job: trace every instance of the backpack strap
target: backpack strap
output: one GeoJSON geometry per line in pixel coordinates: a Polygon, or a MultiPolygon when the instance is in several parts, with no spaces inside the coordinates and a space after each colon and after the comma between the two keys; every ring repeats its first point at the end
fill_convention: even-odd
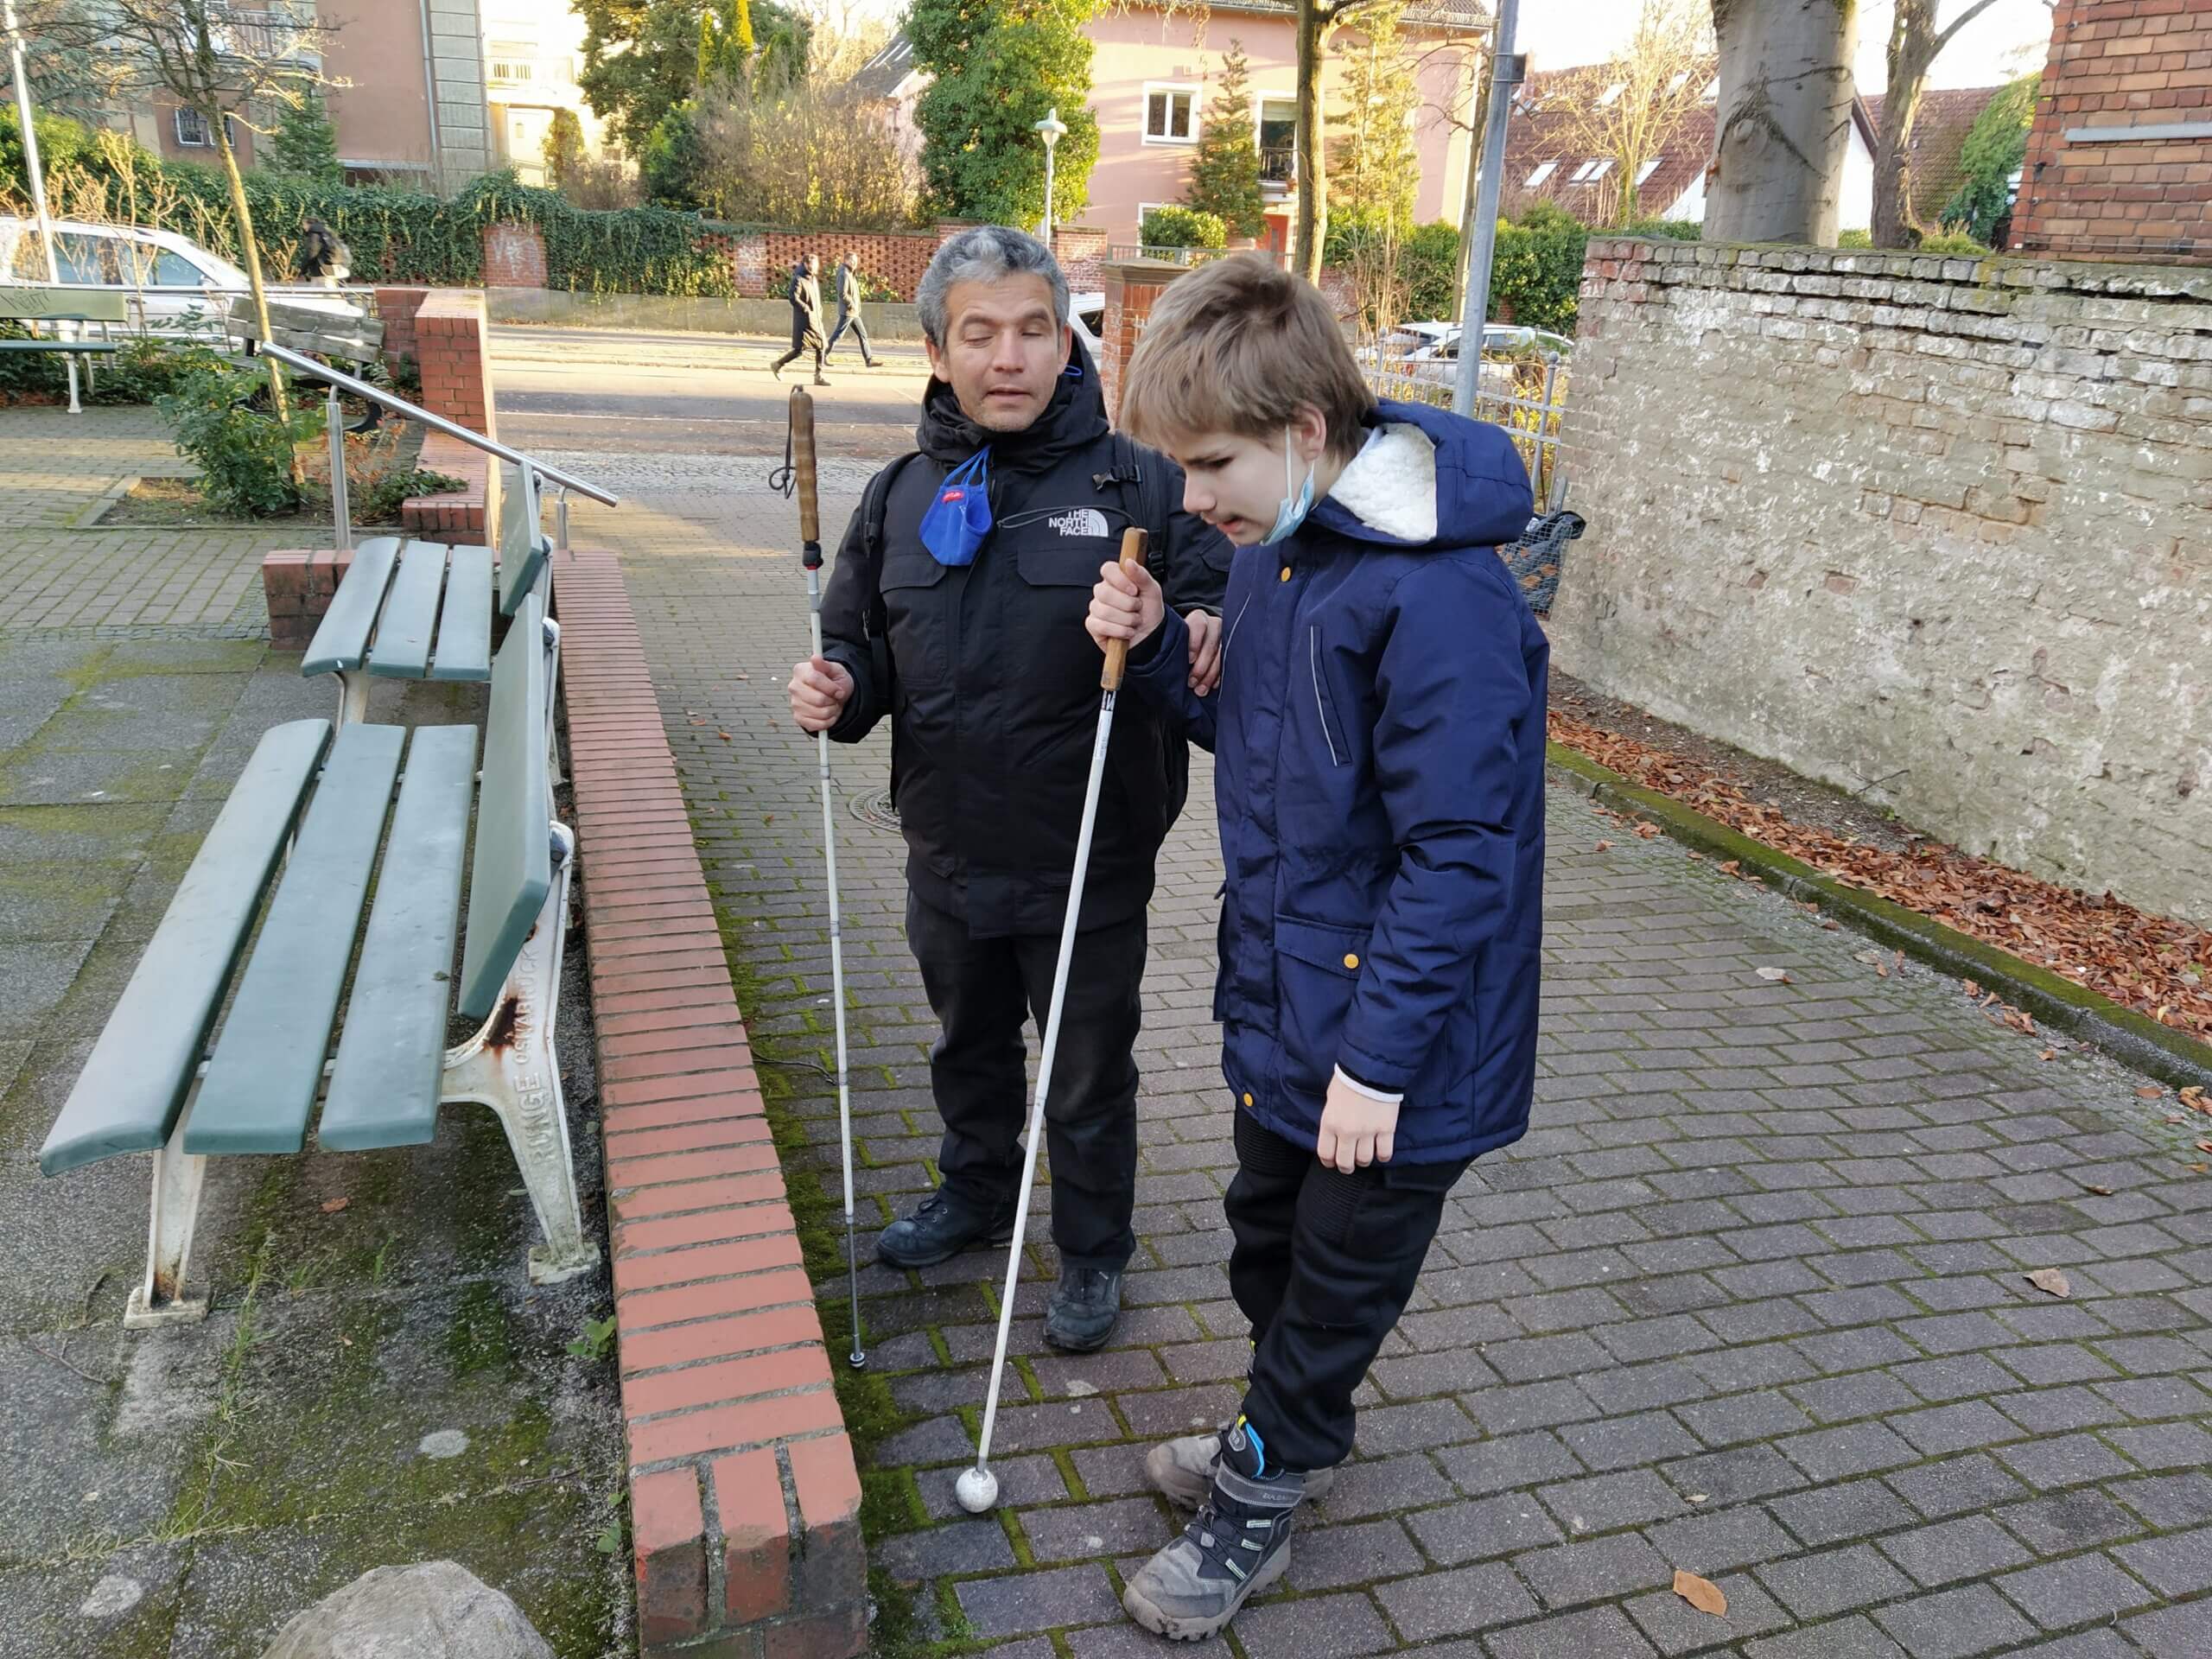
{"type": "Polygon", "coordinates": [[[1114,462],[1113,480],[1122,486],[1124,510],[1134,523],[1149,531],[1146,564],[1157,580],[1160,578],[1169,520],[1174,508],[1167,498],[1166,470],[1158,465],[1147,465],[1146,454],[1126,435],[1117,430],[1110,434],[1114,462]]]}
{"type": "Polygon", "coordinates": [[[880,587],[889,494],[899,475],[920,452],[911,451],[890,462],[870,480],[861,500],[863,551],[870,562],[871,589],[865,622],[878,696],[888,699],[892,670],[887,645],[887,613],[880,587]]]}

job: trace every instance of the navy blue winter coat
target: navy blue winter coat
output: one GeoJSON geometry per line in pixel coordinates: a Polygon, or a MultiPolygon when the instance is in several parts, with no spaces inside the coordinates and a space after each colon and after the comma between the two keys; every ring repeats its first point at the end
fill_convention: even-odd
{"type": "Polygon", "coordinates": [[[1193,741],[1213,751],[1224,884],[1215,1014],[1224,1025],[1224,1073],[1240,1105],[1279,1135],[1313,1147],[1333,1068],[1385,1090],[1403,1090],[1393,1160],[1424,1164],[1469,1158],[1524,1134],[1532,1095],[1539,999],[1548,643],[1493,548],[1521,533],[1532,512],[1527,471],[1501,430],[1424,406],[1382,403],[1363,449],[1286,543],[1236,550],[1223,614],[1229,620],[1222,683],[1210,699],[1188,693],[1186,631],[1175,612],[1131,659],[1131,692],[1180,714],[1193,741]]]}

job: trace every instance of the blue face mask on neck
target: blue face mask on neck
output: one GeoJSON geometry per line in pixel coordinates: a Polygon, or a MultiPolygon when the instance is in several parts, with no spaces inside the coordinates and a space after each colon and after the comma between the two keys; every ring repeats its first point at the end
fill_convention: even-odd
{"type": "Polygon", "coordinates": [[[923,514],[918,531],[923,543],[939,563],[948,567],[969,566],[993,524],[988,493],[988,447],[947,474],[934,500],[923,514]]]}
{"type": "Polygon", "coordinates": [[[1274,524],[1259,544],[1268,545],[1278,543],[1294,533],[1306,518],[1313,505],[1316,478],[1314,467],[1310,464],[1302,486],[1295,485],[1291,431],[1286,428],[1284,440],[1286,488],[1274,524]]]}

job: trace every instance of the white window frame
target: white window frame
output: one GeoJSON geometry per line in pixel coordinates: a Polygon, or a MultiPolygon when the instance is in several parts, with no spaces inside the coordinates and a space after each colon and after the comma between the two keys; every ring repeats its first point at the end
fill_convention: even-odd
{"type": "Polygon", "coordinates": [[[1637,188],[1640,188],[1651,178],[1663,164],[1664,157],[1658,157],[1646,162],[1638,170],[1636,180],[1637,188]]]}
{"type": "Polygon", "coordinates": [[[1602,180],[1610,172],[1612,163],[1612,157],[1594,157],[1584,162],[1567,181],[1575,184],[1593,184],[1602,180]]]}
{"type": "Polygon", "coordinates": [[[181,104],[173,111],[172,129],[179,148],[214,148],[214,139],[212,126],[200,111],[181,104]],[[200,136],[196,138],[188,137],[183,124],[188,115],[198,123],[200,136]]]}
{"type": "MultiPolygon", "coordinates": [[[[1185,148],[1197,145],[1201,123],[1200,97],[1203,90],[1198,84],[1149,80],[1143,83],[1141,104],[1141,138],[1144,145],[1185,148]],[[1185,137],[1155,136],[1149,128],[1151,100],[1155,94],[1182,95],[1189,99],[1188,136],[1185,137]]],[[[1171,104],[1169,125],[1173,125],[1171,104]]]]}
{"type": "Polygon", "coordinates": [[[1560,163],[1557,159],[1548,159],[1538,164],[1529,175],[1523,182],[1522,188],[1535,188],[1541,187],[1555,173],[1560,163]]]}
{"type": "Polygon", "coordinates": [[[1150,245],[1143,242],[1143,225],[1146,215],[1156,210],[1167,207],[1185,206],[1179,202],[1160,201],[1141,201],[1136,207],[1136,244],[1141,246],[1150,245]]]}
{"type": "Polygon", "coordinates": [[[1252,131],[1255,151],[1263,149],[1262,131],[1265,105],[1270,102],[1290,105],[1293,111],[1293,158],[1292,176],[1289,181],[1277,181],[1287,187],[1294,187],[1296,177],[1296,118],[1297,95],[1294,88],[1280,91],[1258,90],[1254,92],[1252,98],[1252,131]]]}

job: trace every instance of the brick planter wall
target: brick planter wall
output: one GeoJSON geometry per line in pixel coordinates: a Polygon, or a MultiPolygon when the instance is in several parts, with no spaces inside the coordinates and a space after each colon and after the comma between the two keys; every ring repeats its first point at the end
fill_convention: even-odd
{"type": "Polygon", "coordinates": [[[1548,626],[1559,665],[1604,691],[1871,798],[1944,839],[2040,875],[2196,921],[2212,919],[2212,837],[2203,833],[2212,702],[2186,689],[2204,655],[2212,552],[2212,270],[1593,238],[1589,246],[1564,442],[1574,505],[1590,526],[1568,558],[1548,626]]]}
{"type": "Polygon", "coordinates": [[[1086,226],[1062,225],[1053,227],[1052,247],[1072,294],[1096,291],[1103,286],[1102,268],[1106,260],[1109,241],[1107,231],[1086,226]]]}
{"type": "Polygon", "coordinates": [[[486,436],[497,437],[484,296],[478,290],[431,289],[416,312],[415,322],[423,408],[486,436]]]}
{"type": "Polygon", "coordinates": [[[2201,0],[2059,0],[2012,222],[2012,245],[2016,251],[2078,257],[2212,264],[2212,13],[2201,0]],[[2115,136],[2133,129],[2163,130],[2163,135],[2131,139],[2115,136]]]}
{"type": "Polygon", "coordinates": [[[419,308],[432,290],[416,287],[378,287],[373,290],[378,318],[384,328],[383,352],[385,365],[396,374],[403,359],[414,360],[419,357],[416,321],[419,308]]]}
{"type": "Polygon", "coordinates": [[[1099,268],[1105,302],[1101,335],[1101,384],[1109,420],[1118,419],[1118,400],[1123,373],[1155,300],[1166,286],[1183,273],[1183,267],[1148,261],[1104,262],[1099,268]]]}
{"type": "Polygon", "coordinates": [[[715,916],[629,601],[613,556],[588,551],[556,558],[555,578],[563,623],[563,671],[600,1074],[641,1643],[646,1654],[735,1659],[846,1659],[865,1647],[867,1598],[859,1480],[715,916]]]}
{"type": "Polygon", "coordinates": [[[305,652],[340,582],[350,570],[353,551],[320,549],[273,550],[263,556],[262,572],[269,616],[271,645],[279,650],[305,652]]]}

